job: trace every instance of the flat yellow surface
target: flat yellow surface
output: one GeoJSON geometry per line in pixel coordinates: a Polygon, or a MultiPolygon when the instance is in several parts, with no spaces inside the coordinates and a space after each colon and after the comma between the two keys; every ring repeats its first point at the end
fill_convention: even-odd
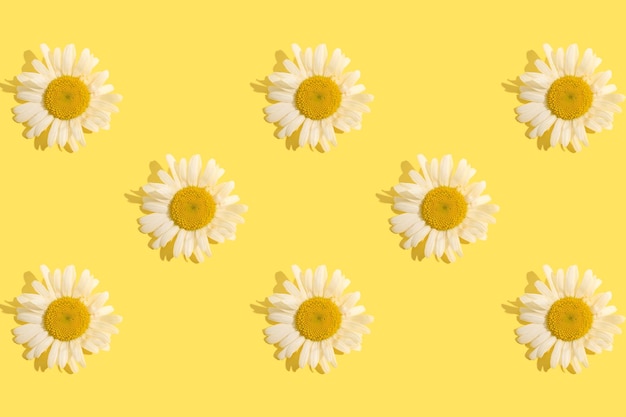
{"type": "Polygon", "coordinates": [[[619,92],[626,93],[626,58],[623,47],[623,9],[617,0],[590,5],[583,1],[469,2],[371,2],[354,1],[192,2],[183,0],[161,6],[154,2],[33,1],[4,3],[0,28],[0,136],[2,140],[2,267],[0,283],[0,395],[3,415],[124,416],[128,415],[297,416],[389,415],[454,416],[604,415],[623,408],[623,375],[626,368],[626,339],[617,335],[613,351],[589,357],[590,367],[577,376],[557,369],[546,371],[524,357],[528,349],[515,342],[516,317],[508,306],[527,289],[529,272],[542,276],[541,266],[591,268],[604,281],[600,289],[612,292],[619,313],[626,313],[626,286],[623,263],[623,157],[626,153],[626,119],[617,114],[613,130],[590,135],[590,146],[577,154],[559,148],[541,149],[523,134],[528,128],[515,120],[514,108],[520,104],[510,85],[536,55],[543,57],[542,45],[591,47],[603,60],[599,70],[611,69],[619,92]],[[268,326],[259,306],[294,262],[305,268],[323,264],[342,269],[375,319],[360,351],[338,357],[339,367],[324,375],[303,368],[295,372],[274,357],[275,347],[265,344],[262,329],[268,326]],[[451,153],[457,161],[466,157],[501,210],[485,241],[463,247],[465,256],[451,265],[431,259],[414,260],[388,228],[392,210],[384,196],[420,152],[431,158],[451,153]],[[249,210],[235,240],[213,247],[215,255],[200,265],[177,258],[168,261],[147,246],[150,238],[138,231],[139,206],[135,194],[169,152],[178,158],[200,153],[205,161],[215,157],[249,210]],[[74,376],[52,368],[43,372],[22,357],[25,348],[12,342],[11,328],[17,327],[11,305],[31,273],[39,279],[42,262],[54,268],[71,264],[91,270],[111,296],[109,302],[124,318],[108,352],[87,356],[87,367],[74,376]],[[289,45],[296,42],[305,47],[324,43],[344,51],[374,99],[361,130],[339,135],[339,146],[325,154],[307,148],[294,150],[272,136],[277,127],[264,121],[263,109],[268,103],[259,85],[283,57],[294,58],[289,45]],[[41,58],[40,42],[56,48],[74,42],[79,50],[88,47],[101,60],[96,69],[110,71],[109,81],[124,98],[109,130],[87,136],[87,146],[74,154],[54,148],[40,149],[22,136],[25,127],[11,120],[15,99],[13,79],[33,57],[41,58]]]}

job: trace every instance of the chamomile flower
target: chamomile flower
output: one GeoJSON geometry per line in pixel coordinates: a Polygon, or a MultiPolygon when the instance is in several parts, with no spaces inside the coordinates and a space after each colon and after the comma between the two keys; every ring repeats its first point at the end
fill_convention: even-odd
{"type": "Polygon", "coordinates": [[[547,278],[547,285],[542,281],[534,282],[539,294],[525,294],[519,298],[524,305],[520,310],[520,319],[528,324],[515,330],[520,344],[529,344],[532,349],[529,355],[530,360],[540,358],[546,354],[550,354],[550,368],[561,366],[565,368],[571,365],[574,372],[581,372],[581,366],[588,367],[587,351],[599,354],[604,350],[612,350],[613,336],[622,332],[618,325],[624,321],[624,317],[616,314],[616,307],[607,305],[613,295],[609,292],[594,294],[602,282],[590,270],[586,270],[579,284],[579,272],[577,266],[570,266],[565,273],[561,268],[554,273],[550,267],[546,265],[544,271],[547,278]]]}
{"type": "Polygon", "coordinates": [[[142,209],[150,213],[139,219],[142,233],[151,233],[155,238],[150,245],[154,249],[166,246],[170,241],[174,240],[173,255],[177,257],[182,254],[188,258],[194,255],[197,261],[203,261],[204,255],[211,256],[209,242],[217,243],[235,239],[236,225],[245,221],[241,215],[247,211],[247,206],[238,203],[240,197],[230,194],[234,187],[234,181],[218,183],[219,178],[225,173],[212,158],[203,170],[200,154],[190,157],[189,164],[183,157],[178,163],[172,155],[166,155],[170,173],[160,170],[157,174],[163,183],[149,183],[142,187],[147,195],[143,199],[142,209]]]}
{"type": "Polygon", "coordinates": [[[107,71],[91,73],[93,69],[99,61],[90,53],[89,49],[84,49],[76,63],[76,51],[74,45],[70,44],[64,48],[63,52],[57,47],[52,52],[46,44],[41,44],[45,64],[36,59],[31,62],[37,72],[24,72],[16,77],[23,84],[17,87],[17,99],[26,102],[14,107],[15,121],[21,123],[25,122],[30,128],[26,133],[26,138],[32,138],[40,135],[49,128],[47,140],[48,146],[58,145],[62,147],[68,144],[73,151],[78,151],[78,144],[86,146],[83,128],[92,132],[109,128],[111,113],[119,111],[115,104],[123,98],[118,94],[112,94],[113,86],[105,83],[109,75],[107,71]]]}
{"type": "Polygon", "coordinates": [[[350,282],[339,270],[334,271],[329,282],[326,266],[316,267],[315,273],[310,268],[303,272],[296,265],[292,267],[296,282],[286,281],[282,284],[288,293],[277,293],[270,296],[269,320],[278,323],[264,330],[267,343],[278,344],[280,350],[277,355],[279,359],[289,358],[299,350],[299,367],[303,368],[308,365],[313,369],[319,365],[325,373],[330,371],[330,365],[337,367],[335,350],[344,353],[361,349],[362,335],[370,333],[367,325],[373,321],[373,316],[363,314],[366,308],[356,305],[360,297],[360,292],[342,294],[350,282]]]}
{"type": "Polygon", "coordinates": [[[613,114],[622,110],[618,104],[624,100],[624,95],[615,93],[617,87],[612,84],[607,84],[612,75],[611,71],[593,73],[602,61],[589,48],[585,51],[580,62],[578,46],[574,43],[568,47],[566,53],[561,47],[554,52],[549,44],[545,44],[544,49],[547,59],[547,64],[541,60],[536,60],[535,65],[540,72],[527,72],[519,76],[524,85],[520,87],[520,98],[528,102],[515,109],[518,115],[518,121],[530,124],[534,128],[527,133],[530,138],[540,137],[550,130],[550,145],[553,147],[560,144],[566,148],[570,143],[575,151],[580,151],[583,145],[588,146],[588,137],[586,129],[595,132],[612,128],[613,114]]]}
{"type": "Polygon", "coordinates": [[[489,204],[491,197],[482,194],[486,186],[485,181],[469,183],[476,171],[463,158],[459,163],[454,173],[452,155],[445,155],[439,164],[438,159],[431,159],[430,164],[422,154],[417,157],[421,168],[421,173],[412,170],[409,174],[413,182],[397,184],[393,189],[399,194],[394,199],[393,209],[401,213],[391,218],[392,232],[404,235],[402,246],[405,250],[414,247],[426,238],[424,254],[427,258],[433,254],[440,259],[445,254],[450,262],[456,261],[455,254],[462,257],[461,239],[467,242],[487,239],[487,223],[496,223],[493,214],[500,210],[497,205],[489,204]]]}
{"type": "Polygon", "coordinates": [[[294,43],[292,47],[296,61],[285,60],[284,65],[289,72],[274,72],[268,78],[273,84],[269,89],[268,98],[277,102],[265,108],[266,120],[271,123],[277,122],[283,128],[276,134],[280,138],[289,137],[299,129],[299,146],[303,147],[309,144],[314,147],[319,143],[324,151],[330,151],[330,145],[337,146],[335,129],[344,132],[361,128],[362,113],[370,111],[366,104],[373,99],[372,95],[363,93],[365,86],[356,83],[361,75],[359,71],[343,73],[350,61],[339,49],[335,49],[327,64],[328,52],[325,44],[316,47],[314,53],[310,47],[303,51],[294,43]]]}
{"type": "Polygon", "coordinates": [[[43,264],[41,270],[45,282],[33,281],[32,286],[36,293],[24,293],[16,298],[22,307],[17,307],[17,320],[26,323],[14,329],[15,343],[26,344],[29,349],[26,354],[27,359],[37,359],[48,350],[47,367],[51,368],[57,365],[62,369],[68,365],[72,372],[78,372],[79,366],[86,367],[84,351],[92,353],[109,350],[110,336],[119,332],[115,326],[121,321],[121,317],[113,314],[113,307],[104,305],[109,296],[107,292],[92,293],[99,281],[91,275],[90,270],[84,270],[77,281],[75,267],[71,265],[65,268],[62,273],[58,268],[53,273],[43,264]]]}

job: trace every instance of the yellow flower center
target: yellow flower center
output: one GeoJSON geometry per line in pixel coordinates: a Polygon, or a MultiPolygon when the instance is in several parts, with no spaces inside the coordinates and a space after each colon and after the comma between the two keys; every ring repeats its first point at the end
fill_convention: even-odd
{"type": "Polygon", "coordinates": [[[182,229],[189,230],[196,230],[208,225],[215,215],[216,209],[216,204],[213,198],[208,191],[203,188],[192,186],[188,186],[178,191],[171,200],[169,207],[170,216],[173,222],[182,229]]]}
{"type": "Polygon", "coordinates": [[[44,314],[43,321],[44,326],[48,333],[54,338],[61,341],[69,341],[78,338],[88,329],[90,322],[90,314],[87,308],[83,302],[77,298],[69,297],[61,297],[51,302],[44,314]]]}
{"type": "Polygon", "coordinates": [[[455,188],[444,186],[440,186],[429,191],[425,196],[421,205],[421,214],[425,222],[434,229],[439,230],[448,230],[457,226],[465,219],[467,212],[467,203],[463,195],[455,188]]]}
{"type": "Polygon", "coordinates": [[[547,92],[547,106],[552,112],[556,116],[561,119],[570,120],[583,116],[587,112],[591,106],[593,101],[593,93],[588,83],[584,81],[581,77],[571,76],[564,76],[554,81],[547,92]]]}
{"type": "Polygon", "coordinates": [[[322,341],[334,335],[340,327],[342,320],[342,316],[336,304],[328,298],[318,297],[313,297],[303,302],[300,306],[295,316],[295,325],[300,334],[307,339],[314,341],[322,341]]]}
{"type": "Polygon", "coordinates": [[[547,315],[546,322],[548,328],[554,336],[561,340],[568,341],[576,340],[584,336],[591,328],[593,321],[593,315],[588,305],[581,298],[568,297],[564,297],[553,303],[547,315]]]}
{"type": "Polygon", "coordinates": [[[61,76],[51,81],[45,91],[43,97],[43,103],[45,107],[52,116],[58,119],[65,120],[73,119],[81,115],[88,108],[90,101],[90,93],[85,83],[77,77],[69,76],[61,76]]]}
{"type": "Polygon", "coordinates": [[[295,97],[296,108],[306,117],[313,120],[321,120],[333,115],[340,106],[342,99],[342,95],[340,90],[336,83],[329,77],[321,76],[313,76],[304,80],[297,89],[295,97]]]}

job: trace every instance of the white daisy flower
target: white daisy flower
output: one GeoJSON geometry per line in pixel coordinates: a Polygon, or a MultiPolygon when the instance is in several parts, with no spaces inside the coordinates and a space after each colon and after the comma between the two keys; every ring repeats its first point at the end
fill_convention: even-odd
{"type": "Polygon", "coordinates": [[[119,316],[111,314],[114,307],[104,305],[109,296],[107,292],[91,294],[99,282],[88,270],[84,270],[77,282],[75,266],[71,265],[66,267],[62,273],[58,268],[52,274],[47,266],[42,265],[41,270],[44,280],[44,284],[38,281],[31,283],[37,294],[26,293],[16,297],[21,306],[17,308],[17,320],[26,324],[13,329],[15,343],[26,344],[29,349],[26,354],[27,359],[38,358],[48,350],[47,367],[51,368],[57,365],[62,369],[69,365],[72,372],[77,373],[80,366],[86,366],[83,350],[93,353],[109,350],[110,336],[119,332],[115,326],[123,319],[119,316]]]}
{"type": "Polygon", "coordinates": [[[400,195],[394,198],[393,209],[402,213],[391,218],[392,231],[405,237],[401,247],[408,249],[417,246],[426,238],[424,254],[427,258],[433,254],[440,259],[445,254],[450,263],[456,260],[455,255],[462,256],[461,240],[474,243],[477,239],[484,240],[487,236],[487,224],[496,222],[492,215],[499,210],[499,206],[487,203],[492,199],[487,195],[481,195],[487,185],[484,181],[471,183],[469,181],[476,171],[462,158],[453,174],[453,161],[451,155],[445,155],[439,164],[437,159],[432,159],[429,164],[422,154],[417,156],[421,169],[421,174],[413,170],[409,174],[413,183],[400,183],[393,188],[400,195]]]}
{"type": "Polygon", "coordinates": [[[617,326],[624,321],[624,317],[614,314],[617,308],[607,305],[613,295],[609,292],[593,294],[602,282],[590,270],[586,270],[579,285],[579,272],[577,266],[570,266],[565,274],[561,268],[554,273],[547,264],[544,269],[548,285],[541,281],[534,282],[539,294],[525,294],[519,298],[525,306],[520,308],[520,319],[528,324],[516,329],[517,341],[522,344],[529,344],[532,349],[529,355],[530,360],[543,357],[545,353],[550,353],[550,367],[554,368],[560,365],[565,368],[571,365],[575,373],[581,371],[581,365],[588,367],[587,350],[598,354],[605,350],[611,351],[614,334],[621,334],[621,329],[617,326]]]}
{"type": "Polygon", "coordinates": [[[531,138],[540,137],[552,127],[549,144],[553,147],[560,143],[565,147],[571,144],[575,151],[582,150],[581,143],[588,147],[587,129],[594,132],[612,128],[613,114],[622,110],[617,103],[624,101],[624,95],[614,93],[617,86],[607,83],[611,76],[611,71],[593,73],[602,61],[589,49],[585,50],[580,64],[578,46],[572,43],[565,53],[561,47],[555,53],[549,45],[545,43],[544,48],[547,58],[547,64],[540,60],[534,61],[539,72],[528,72],[521,75],[520,79],[525,85],[520,87],[520,98],[528,102],[515,109],[518,115],[517,120],[535,127],[527,134],[531,138]]]}
{"type": "Polygon", "coordinates": [[[245,222],[241,214],[247,211],[247,205],[237,204],[239,197],[235,195],[229,195],[235,186],[233,181],[217,183],[218,179],[225,173],[212,158],[202,172],[201,155],[193,155],[188,162],[183,158],[177,163],[172,155],[166,155],[171,174],[161,170],[157,173],[163,183],[149,183],[142,187],[147,194],[143,199],[142,209],[151,213],[139,219],[142,233],[152,233],[155,238],[150,245],[154,249],[164,247],[174,239],[173,255],[177,257],[182,254],[188,258],[193,254],[198,262],[203,262],[204,255],[211,256],[209,241],[221,243],[228,239],[235,240],[236,224],[245,222]]]}
{"type": "Polygon", "coordinates": [[[278,102],[265,108],[266,120],[271,123],[278,122],[283,128],[276,134],[280,138],[289,137],[300,128],[299,137],[299,146],[303,147],[309,144],[314,147],[319,143],[324,151],[330,151],[330,144],[337,146],[335,128],[346,133],[351,129],[361,129],[362,112],[370,112],[366,104],[374,99],[372,95],[363,93],[365,86],[356,83],[361,75],[359,71],[343,73],[350,61],[339,49],[335,49],[328,64],[326,63],[328,55],[326,45],[320,44],[313,53],[309,47],[303,53],[298,45],[294,44],[292,46],[296,61],[285,60],[284,65],[289,72],[275,72],[268,77],[273,84],[269,89],[268,99],[278,102]]]}
{"type": "Polygon", "coordinates": [[[370,333],[367,325],[373,321],[373,316],[363,314],[366,308],[356,305],[360,297],[360,292],[342,294],[350,282],[339,270],[334,271],[329,282],[326,266],[318,266],[313,274],[311,268],[302,273],[299,266],[292,266],[296,281],[295,285],[290,281],[285,281],[283,285],[288,294],[278,293],[271,295],[269,299],[273,306],[269,308],[268,320],[278,323],[264,330],[267,343],[277,344],[281,350],[277,353],[279,359],[289,358],[299,350],[299,367],[303,368],[307,365],[315,369],[319,364],[323,372],[330,372],[330,365],[337,367],[335,350],[344,353],[361,349],[362,335],[370,333]]]}
{"type": "Polygon", "coordinates": [[[78,151],[78,144],[86,146],[83,128],[95,133],[100,129],[108,129],[111,112],[118,112],[116,104],[122,97],[118,94],[112,94],[113,86],[105,83],[109,75],[108,71],[91,73],[98,61],[87,48],[83,50],[77,63],[75,46],[71,44],[65,47],[62,53],[58,47],[51,51],[45,43],[40,46],[45,64],[36,59],[31,62],[37,72],[24,72],[16,77],[23,84],[17,87],[17,99],[26,102],[14,107],[15,121],[26,124],[31,127],[26,133],[26,138],[32,138],[40,135],[49,127],[47,142],[48,146],[58,145],[62,147],[68,144],[73,151],[78,151]]]}

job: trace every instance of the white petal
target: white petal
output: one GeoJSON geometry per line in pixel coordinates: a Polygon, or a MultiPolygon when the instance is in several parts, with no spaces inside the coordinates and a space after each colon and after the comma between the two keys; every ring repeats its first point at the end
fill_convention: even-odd
{"type": "Polygon", "coordinates": [[[315,273],[313,284],[313,295],[317,297],[323,296],[324,290],[324,286],[326,282],[327,274],[326,265],[322,265],[316,268],[315,273]]]}
{"type": "Polygon", "coordinates": [[[284,355],[288,358],[292,356],[303,344],[306,340],[303,336],[299,336],[296,340],[287,346],[284,351],[284,355]]]}
{"type": "Polygon", "coordinates": [[[48,354],[48,360],[47,362],[48,368],[53,368],[57,363],[57,359],[59,355],[59,350],[63,342],[60,341],[55,339],[52,344],[50,350],[48,354]]]}
{"type": "Polygon", "coordinates": [[[567,75],[575,75],[576,70],[576,66],[578,59],[579,53],[577,44],[573,44],[568,47],[566,52],[564,64],[564,73],[567,75]]]}
{"type": "Polygon", "coordinates": [[[65,368],[69,359],[69,342],[61,342],[59,348],[58,360],[58,364],[61,369],[65,368]]]}
{"type": "Polygon", "coordinates": [[[175,241],[173,251],[173,255],[176,257],[180,256],[182,252],[184,247],[184,243],[186,239],[186,234],[189,233],[185,230],[181,229],[178,234],[175,241]]]}
{"type": "Polygon", "coordinates": [[[563,368],[567,368],[570,364],[572,357],[572,342],[564,342],[561,354],[561,365],[563,368]]]}
{"type": "Polygon", "coordinates": [[[44,339],[35,346],[33,348],[32,352],[33,358],[37,358],[41,356],[41,354],[47,350],[53,342],[54,340],[55,339],[51,336],[47,335],[44,339]]]}
{"type": "Polygon", "coordinates": [[[76,51],[74,46],[75,45],[71,44],[66,46],[63,52],[62,63],[61,71],[63,75],[72,75],[72,70],[76,55],[76,51]]]}
{"type": "Polygon", "coordinates": [[[321,356],[321,343],[319,342],[313,342],[311,346],[311,350],[309,360],[309,365],[313,368],[317,367],[319,360],[321,356]]]}
{"type": "Polygon", "coordinates": [[[424,253],[426,257],[428,257],[432,255],[434,250],[437,237],[439,233],[438,231],[433,230],[428,236],[428,238],[426,242],[425,249],[424,253]]]}
{"type": "Polygon", "coordinates": [[[321,44],[316,48],[315,52],[313,64],[313,73],[316,75],[324,75],[324,67],[326,62],[327,56],[327,49],[325,44],[321,44]]]}
{"type": "Polygon", "coordinates": [[[571,297],[575,295],[576,289],[576,285],[578,281],[578,270],[577,266],[573,265],[568,268],[566,275],[565,283],[564,288],[564,292],[565,296],[571,297]]]}
{"type": "Polygon", "coordinates": [[[305,340],[300,353],[299,362],[299,366],[300,368],[304,368],[308,363],[311,350],[313,343],[312,341],[307,339],[308,340],[305,340]]]}
{"type": "Polygon", "coordinates": [[[548,351],[549,351],[552,346],[554,345],[557,340],[555,336],[551,335],[549,338],[540,345],[537,347],[536,352],[537,357],[540,358],[548,351]]]}
{"type": "Polygon", "coordinates": [[[19,344],[23,344],[28,342],[36,336],[42,332],[45,332],[41,325],[37,324],[30,323],[28,324],[22,325],[14,329],[13,328],[13,332],[16,337],[15,342],[19,344]]]}
{"type": "Polygon", "coordinates": [[[544,326],[539,324],[529,324],[516,329],[515,331],[518,336],[518,343],[525,344],[530,342],[540,335],[545,332],[544,326]]]}
{"type": "Polygon", "coordinates": [[[453,163],[451,155],[446,155],[442,158],[439,173],[439,181],[440,185],[448,186],[450,182],[451,173],[452,171],[452,167],[453,163]]]}
{"type": "Polygon", "coordinates": [[[200,175],[201,163],[201,159],[200,155],[193,155],[190,159],[188,168],[187,179],[189,185],[194,186],[198,186],[198,182],[200,175]]]}
{"type": "Polygon", "coordinates": [[[66,267],[63,273],[61,291],[62,296],[72,296],[72,290],[74,282],[76,275],[75,267],[72,265],[66,267]]]}

